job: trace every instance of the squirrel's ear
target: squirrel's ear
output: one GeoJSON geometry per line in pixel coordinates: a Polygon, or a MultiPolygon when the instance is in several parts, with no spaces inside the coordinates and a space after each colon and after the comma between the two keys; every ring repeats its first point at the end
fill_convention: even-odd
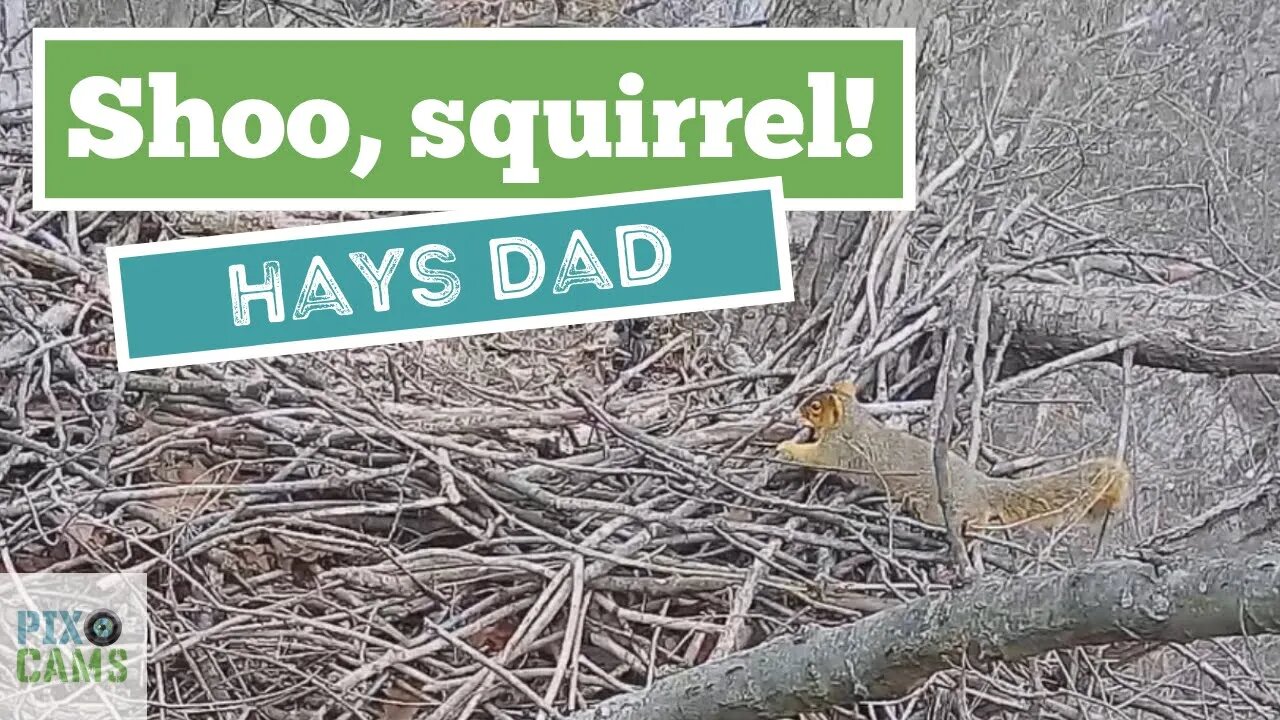
{"type": "Polygon", "coordinates": [[[837,382],[833,387],[834,391],[838,394],[845,396],[846,398],[853,399],[856,395],[856,385],[851,381],[846,380],[837,382]]]}

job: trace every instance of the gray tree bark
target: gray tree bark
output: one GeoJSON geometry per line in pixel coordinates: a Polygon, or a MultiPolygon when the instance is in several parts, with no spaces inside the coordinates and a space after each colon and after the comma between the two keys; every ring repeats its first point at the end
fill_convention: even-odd
{"type": "Polygon", "coordinates": [[[1231,635],[1280,632],[1280,555],[1272,554],[1245,559],[1210,560],[1174,567],[1133,560],[1112,561],[1050,575],[987,579],[965,590],[931,595],[844,626],[813,630],[770,642],[753,649],[664,678],[644,690],[615,697],[574,716],[570,720],[736,720],[786,717],[835,705],[900,697],[936,672],[964,662],[979,666],[998,660],[1013,661],[1061,648],[1135,640],[1177,642],[1231,635]]]}
{"type": "Polygon", "coordinates": [[[86,1],[57,0],[41,4],[43,17],[38,18],[39,24],[60,27],[187,27],[200,24],[199,20],[210,13],[214,4],[211,0],[98,0],[94,2],[86,1]]]}
{"type": "MultiPolygon", "coordinates": [[[[14,43],[4,59],[4,68],[12,71],[0,75],[0,110],[15,110],[31,104],[31,40],[29,36],[20,42],[14,43]]],[[[0,5],[0,32],[7,43],[11,43],[28,30],[29,24],[25,0],[1,0],[0,5]]]]}
{"type": "Polygon", "coordinates": [[[831,27],[852,26],[855,21],[855,12],[854,3],[831,0],[771,0],[769,11],[770,24],[775,26],[798,27],[831,27]]]}
{"type": "Polygon", "coordinates": [[[1223,376],[1242,374],[1280,374],[1280,304],[1242,295],[1200,296],[1177,289],[1150,286],[1110,287],[1085,289],[1067,285],[1018,282],[1005,285],[993,295],[993,322],[997,331],[1012,329],[1013,345],[1038,362],[1056,358],[1109,341],[1139,333],[1143,338],[1135,347],[1135,362],[1142,365],[1223,376]]]}

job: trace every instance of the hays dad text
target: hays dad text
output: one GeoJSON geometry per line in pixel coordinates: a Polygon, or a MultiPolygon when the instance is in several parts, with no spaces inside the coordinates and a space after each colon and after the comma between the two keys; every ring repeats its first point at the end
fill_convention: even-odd
{"type": "Polygon", "coordinates": [[[778,177],[549,202],[541,212],[522,214],[457,211],[106,248],[119,368],[125,371],[438,338],[784,302],[793,300],[787,229],[778,177]]]}
{"type": "Polygon", "coordinates": [[[41,209],[458,209],[492,200],[531,201],[774,176],[783,178],[787,209],[910,210],[915,202],[914,31],[909,29],[534,30],[195,30],[39,29],[35,32],[35,205],[41,209]]]}

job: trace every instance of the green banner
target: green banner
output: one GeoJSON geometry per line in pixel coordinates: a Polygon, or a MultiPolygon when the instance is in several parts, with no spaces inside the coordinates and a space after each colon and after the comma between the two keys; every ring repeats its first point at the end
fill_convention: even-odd
{"type": "Polygon", "coordinates": [[[909,210],[915,200],[914,31],[910,29],[722,29],[718,30],[490,29],[410,30],[110,29],[35,30],[35,201],[37,209],[211,210],[216,209],[455,209],[501,201],[536,206],[537,201],[772,176],[783,178],[786,209],[909,210]]]}

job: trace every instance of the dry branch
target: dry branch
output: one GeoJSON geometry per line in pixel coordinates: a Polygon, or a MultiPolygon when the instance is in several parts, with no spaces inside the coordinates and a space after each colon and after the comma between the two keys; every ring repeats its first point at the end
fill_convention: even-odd
{"type": "MultiPolygon", "coordinates": [[[[1015,282],[998,289],[993,298],[993,320],[999,330],[1012,332],[1012,345],[1024,351],[1034,363],[1050,360],[1109,341],[1140,334],[1141,339],[1134,347],[1134,363],[1146,366],[1217,375],[1280,373],[1280,302],[1261,300],[1237,292],[1214,296],[1195,295],[1179,289],[1148,286],[1080,288],[1076,286],[1015,282]]],[[[1118,352],[1112,359],[1119,362],[1118,352]]]]}
{"type": "Polygon", "coordinates": [[[1205,561],[1176,568],[1137,560],[1114,561],[1046,576],[987,579],[968,589],[929,596],[848,625],[812,630],[793,637],[781,638],[751,650],[668,677],[643,690],[611,699],[571,720],[735,720],[779,718],[853,702],[889,699],[904,695],[935,672],[964,663],[981,667],[996,661],[1013,661],[1061,648],[1136,640],[1175,642],[1234,635],[1280,632],[1280,554],[1246,559],[1205,561]]]}

